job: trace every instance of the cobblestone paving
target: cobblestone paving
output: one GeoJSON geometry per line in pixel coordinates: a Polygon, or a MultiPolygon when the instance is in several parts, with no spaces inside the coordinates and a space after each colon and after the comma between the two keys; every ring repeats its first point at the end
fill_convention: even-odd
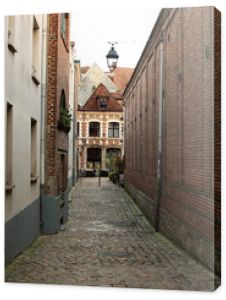
{"type": "Polygon", "coordinates": [[[6,267],[6,282],[46,283],[53,284],[68,284],[77,285],[152,288],[192,290],[214,290],[214,278],[213,274],[191,258],[167,239],[160,234],[156,233],[126,192],[121,188],[114,185],[106,178],[102,178],[101,188],[97,186],[97,178],[82,178],[71,193],[70,216],[64,230],[55,235],[47,236],[40,236],[33,244],[6,267]]]}

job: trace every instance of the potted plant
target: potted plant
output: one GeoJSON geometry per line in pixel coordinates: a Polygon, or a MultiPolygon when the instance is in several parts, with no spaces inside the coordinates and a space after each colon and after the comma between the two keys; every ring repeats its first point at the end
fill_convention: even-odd
{"type": "Polygon", "coordinates": [[[71,116],[70,112],[66,109],[65,108],[61,108],[60,111],[60,118],[58,122],[58,129],[62,130],[68,133],[70,130],[70,123],[72,119],[71,116]]]}

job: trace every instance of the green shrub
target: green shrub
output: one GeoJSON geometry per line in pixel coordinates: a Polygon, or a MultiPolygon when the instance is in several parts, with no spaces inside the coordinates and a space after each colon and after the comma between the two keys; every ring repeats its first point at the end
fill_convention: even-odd
{"type": "Polygon", "coordinates": [[[125,173],[124,172],[124,159],[122,159],[118,156],[114,158],[113,161],[113,169],[114,171],[117,175],[125,173]]]}
{"type": "Polygon", "coordinates": [[[71,117],[72,117],[70,113],[65,108],[61,108],[60,113],[60,121],[65,127],[69,127],[70,129],[70,123],[72,119],[71,117]]]}
{"type": "Polygon", "coordinates": [[[114,183],[116,182],[118,178],[117,179],[117,174],[113,171],[111,172],[109,172],[108,175],[109,179],[114,183]]]}
{"type": "Polygon", "coordinates": [[[108,175],[110,180],[115,183],[119,181],[119,175],[124,173],[124,159],[122,159],[118,156],[115,157],[112,157],[109,161],[109,166],[108,164],[109,171],[108,175]]]}

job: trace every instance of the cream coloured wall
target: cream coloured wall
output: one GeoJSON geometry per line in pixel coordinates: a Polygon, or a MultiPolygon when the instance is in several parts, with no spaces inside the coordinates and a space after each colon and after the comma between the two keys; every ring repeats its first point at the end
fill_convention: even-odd
{"type": "Polygon", "coordinates": [[[121,132],[121,128],[123,125],[123,112],[92,112],[77,111],[77,120],[80,124],[80,134],[77,142],[77,146],[79,149],[80,156],[79,163],[79,169],[87,169],[87,148],[96,146],[105,149],[113,147],[121,149],[121,155],[124,156],[123,141],[124,137],[121,132]],[[108,124],[111,122],[118,122],[120,126],[119,138],[108,138],[108,124]],[[89,137],[89,122],[100,122],[100,137],[89,137]],[[84,123],[86,125],[85,135],[82,129],[84,123]],[[82,143],[85,138],[85,145],[82,143]],[[103,133],[106,133],[105,137],[103,137],[103,133]],[[106,126],[104,131],[104,126],[106,126]]]}
{"type": "Polygon", "coordinates": [[[75,80],[74,63],[73,59],[74,55],[73,47],[71,45],[70,50],[70,59],[69,78],[69,100],[70,112],[72,115],[72,119],[73,119],[71,123],[71,128],[69,132],[69,141],[68,160],[68,178],[71,178],[73,174],[73,164],[73,147],[74,143],[73,142],[74,136],[74,132],[73,128],[75,123],[74,115],[74,111],[75,91],[74,89],[75,85],[75,80]]]}
{"type": "MultiPolygon", "coordinates": [[[[34,83],[32,79],[32,60],[33,56],[32,49],[33,27],[33,15],[23,16],[15,16],[14,29],[14,45],[17,52],[13,54],[8,48],[8,17],[5,18],[5,106],[7,111],[7,102],[12,105],[13,113],[13,133],[12,156],[12,182],[15,187],[11,191],[6,193],[5,202],[5,220],[8,221],[29,205],[39,197],[40,153],[40,130],[41,86],[34,83]],[[31,169],[31,118],[37,121],[37,175],[38,177],[36,183],[31,183],[30,177],[31,169]]],[[[39,40],[38,47],[36,50],[36,58],[41,69],[41,47],[42,19],[44,15],[37,15],[36,17],[39,27],[37,32],[39,40]]],[[[37,78],[40,82],[40,74],[37,74],[37,78]]]]}

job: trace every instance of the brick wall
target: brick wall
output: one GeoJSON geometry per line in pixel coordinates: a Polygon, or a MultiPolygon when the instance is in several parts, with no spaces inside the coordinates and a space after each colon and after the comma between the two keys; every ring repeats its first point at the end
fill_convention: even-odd
{"type": "Polygon", "coordinates": [[[126,186],[151,221],[153,225],[191,254],[212,269],[216,268],[219,274],[219,255],[215,257],[218,262],[214,262],[214,254],[219,252],[219,238],[215,240],[214,232],[219,237],[220,185],[220,54],[219,24],[220,20],[219,12],[211,7],[172,9],[163,10],[158,20],[147,45],[135,70],[134,75],[125,92],[125,155],[126,161],[125,178],[126,186]],[[161,61],[163,68],[163,74],[161,78],[161,61]],[[214,212],[218,213],[214,220],[214,212]],[[158,169],[161,176],[157,177],[158,169]],[[162,77],[163,81],[160,87],[162,77]],[[161,114],[163,119],[161,123],[161,114]]]}
{"type": "Polygon", "coordinates": [[[66,103],[66,108],[68,108],[69,94],[69,52],[68,48],[69,42],[68,38],[69,36],[69,14],[66,15],[66,37],[64,41],[61,35],[61,20],[62,14],[50,14],[48,17],[48,31],[47,76],[47,109],[46,114],[47,118],[46,135],[46,162],[45,166],[46,182],[46,193],[50,195],[56,195],[60,193],[62,189],[59,185],[63,185],[63,189],[67,187],[67,182],[64,182],[63,175],[67,173],[68,149],[68,135],[63,131],[58,129],[57,125],[58,125],[60,111],[60,96],[63,89],[65,93],[66,103]],[[59,182],[59,172],[62,172],[62,182],[59,182]]]}
{"type": "Polygon", "coordinates": [[[215,258],[216,262],[215,269],[218,273],[220,271],[221,249],[221,16],[220,12],[216,9],[214,9],[214,68],[214,97],[215,95],[214,104],[214,149],[215,153],[214,170],[214,182],[215,214],[215,258]]]}

